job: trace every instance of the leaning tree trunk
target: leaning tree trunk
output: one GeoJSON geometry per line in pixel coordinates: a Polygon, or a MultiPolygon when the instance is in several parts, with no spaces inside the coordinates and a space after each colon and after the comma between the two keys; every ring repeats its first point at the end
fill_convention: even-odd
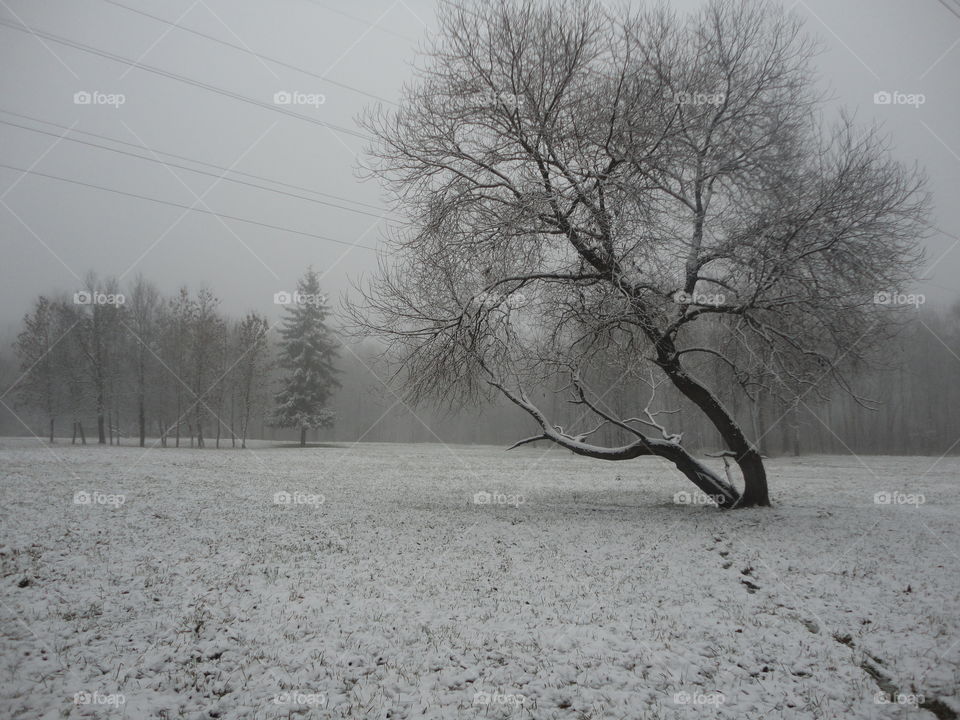
{"type": "MultiPolygon", "coordinates": [[[[586,444],[572,437],[561,435],[543,421],[541,425],[545,434],[523,441],[516,445],[534,440],[543,439],[551,440],[570,450],[575,454],[602,460],[615,461],[622,461],[648,456],[657,456],[672,462],[686,477],[721,508],[727,509],[741,506],[741,495],[728,481],[699,461],[677,442],[648,439],[636,441],[626,446],[611,448],[586,444]]],[[[513,400],[533,413],[538,422],[544,418],[528,402],[513,400]]]]}
{"type": "Polygon", "coordinates": [[[770,506],[765,470],[760,453],[749,441],[732,416],[708,388],[682,368],[673,348],[661,346],[658,360],[658,364],[677,389],[703,412],[719,432],[740,469],[744,482],[744,489],[735,507],[770,506]]]}
{"type": "Polygon", "coordinates": [[[680,445],[676,445],[675,449],[668,449],[658,450],[654,454],[669,460],[692,482],[719,507],[725,509],[742,506],[742,498],[733,486],[695,458],[680,445]]]}
{"type": "Polygon", "coordinates": [[[519,441],[511,447],[515,447],[540,440],[549,440],[579,455],[607,461],[623,461],[646,456],[657,456],[670,461],[692,482],[721,508],[739,507],[742,496],[731,483],[696,459],[676,441],[655,439],[644,436],[623,423],[612,418],[586,400],[585,394],[575,379],[574,383],[579,389],[581,400],[595,412],[636,435],[638,439],[627,445],[612,448],[585,443],[583,437],[565,435],[561,428],[550,423],[544,414],[523,395],[512,392],[501,384],[491,381],[507,398],[530,414],[542,428],[542,434],[519,441]]]}

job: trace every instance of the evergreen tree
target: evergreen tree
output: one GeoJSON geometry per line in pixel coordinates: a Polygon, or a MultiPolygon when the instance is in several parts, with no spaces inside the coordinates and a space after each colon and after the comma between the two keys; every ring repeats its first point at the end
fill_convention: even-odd
{"type": "Polygon", "coordinates": [[[335,415],[326,406],[332,392],[339,384],[334,376],[337,371],[334,365],[337,354],[335,343],[326,325],[327,309],[325,296],[321,293],[318,276],[311,268],[298,282],[297,291],[288,300],[285,317],[280,330],[279,365],[285,372],[281,380],[281,389],[275,398],[276,406],[273,423],[281,427],[296,427],[300,429],[300,445],[305,447],[307,430],[332,425],[335,415]]]}

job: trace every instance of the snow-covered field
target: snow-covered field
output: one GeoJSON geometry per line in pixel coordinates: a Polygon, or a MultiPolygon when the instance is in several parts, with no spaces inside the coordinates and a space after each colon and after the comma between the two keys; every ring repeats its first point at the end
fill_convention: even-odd
{"type": "Polygon", "coordinates": [[[2,569],[0,717],[282,718],[835,718],[953,717],[960,708],[960,458],[820,457],[769,461],[775,508],[722,513],[702,504],[677,504],[674,495],[694,488],[658,460],[605,464],[546,449],[383,444],[301,449],[257,445],[253,451],[84,447],[0,439],[0,565],[2,569]]]}

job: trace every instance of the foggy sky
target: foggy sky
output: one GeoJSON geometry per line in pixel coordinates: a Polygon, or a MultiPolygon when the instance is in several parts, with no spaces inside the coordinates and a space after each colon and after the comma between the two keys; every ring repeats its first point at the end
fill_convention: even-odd
{"type": "MultiPolygon", "coordinates": [[[[335,297],[374,265],[373,251],[249,224],[0,168],[0,337],[9,337],[37,294],[78,289],[87,270],[121,277],[125,285],[140,271],[168,295],[184,284],[195,290],[205,283],[220,297],[228,315],[256,309],[276,318],[273,293],[290,288],[309,263],[322,274],[324,288],[335,297]]],[[[141,151],[122,145],[114,147],[144,155],[165,151],[381,207],[379,188],[356,177],[363,139],[200,88],[0,25],[0,109],[145,146],[141,151]],[[123,94],[122,106],[74,104],[75,92],[123,94]]],[[[960,19],[936,1],[810,0],[793,5],[825,47],[818,61],[822,82],[836,97],[827,114],[842,106],[854,111],[860,123],[882,122],[898,159],[926,167],[933,196],[935,229],[927,245],[931,278],[919,288],[933,302],[953,302],[960,288],[960,98],[960,19]],[[874,104],[874,93],[884,90],[925,96],[922,106],[874,104]]],[[[391,101],[397,99],[402,83],[411,78],[416,44],[433,25],[436,3],[426,0],[279,0],[271,3],[248,0],[116,1],[391,101]]],[[[290,111],[354,130],[354,116],[375,99],[166,25],[103,0],[9,1],[0,5],[0,20],[56,35],[270,105],[277,91],[323,94],[323,105],[286,106],[290,111]]],[[[1,163],[352,243],[379,246],[385,222],[375,217],[265,191],[59,139],[64,130],[0,112],[0,120],[50,131],[54,137],[0,123],[1,163]]],[[[105,146],[111,142],[78,134],[73,137],[105,146]]],[[[699,4],[686,0],[672,4],[683,11],[699,4]]],[[[340,199],[317,197],[327,203],[346,204],[340,199]]],[[[369,206],[351,206],[376,215],[369,206]]]]}

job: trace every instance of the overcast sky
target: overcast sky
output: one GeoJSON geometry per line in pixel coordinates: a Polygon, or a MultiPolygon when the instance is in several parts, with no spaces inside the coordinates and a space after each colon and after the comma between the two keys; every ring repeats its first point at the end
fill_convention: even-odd
{"type": "MultiPolygon", "coordinates": [[[[8,337],[37,294],[77,288],[87,269],[129,281],[140,271],[170,294],[180,285],[212,287],[231,315],[255,308],[275,316],[273,293],[291,287],[309,263],[322,273],[326,290],[336,295],[372,266],[386,221],[377,186],[357,180],[357,155],[364,148],[353,119],[366,104],[396,100],[401,84],[410,77],[417,41],[433,27],[436,4],[430,0],[8,0],[0,1],[0,164],[45,175],[0,167],[0,334],[8,337]],[[315,104],[276,106],[277,92],[300,92],[315,104]],[[300,196],[294,197],[222,179],[220,166],[248,174],[226,176],[300,196]],[[165,161],[169,166],[73,141],[67,137],[165,161]],[[169,205],[48,177],[53,176],[164,201],[169,205]],[[75,103],[76,93],[91,93],[91,104],[75,103]],[[204,170],[204,174],[189,172],[173,164],[204,170]],[[253,54],[283,61],[282,66],[253,54]]],[[[824,85],[863,122],[882,121],[899,159],[926,167],[934,196],[936,229],[927,246],[931,278],[921,289],[930,301],[953,302],[960,286],[960,6],[956,0],[806,0],[793,6],[827,48],[819,60],[824,85]],[[879,90],[924,96],[922,105],[874,104],[879,90]]],[[[672,4],[683,11],[699,4],[686,0],[672,4]]]]}

